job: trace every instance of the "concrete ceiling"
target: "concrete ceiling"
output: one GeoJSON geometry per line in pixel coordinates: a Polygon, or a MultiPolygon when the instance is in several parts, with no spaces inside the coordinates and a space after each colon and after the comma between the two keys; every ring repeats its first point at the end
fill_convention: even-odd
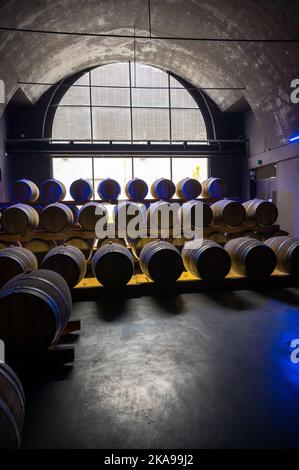
{"type": "MultiPolygon", "coordinates": [[[[223,111],[227,110],[243,96],[251,107],[261,128],[266,149],[284,144],[291,133],[299,130],[299,105],[290,103],[290,83],[295,78],[299,78],[299,45],[246,43],[202,42],[167,40],[142,40],[136,42],[138,61],[166,69],[179,75],[195,85],[205,87],[246,87],[246,91],[212,91],[208,94],[223,111]]],[[[299,38],[299,0],[281,0],[211,0],[151,0],[153,36],[236,38],[299,38]]],[[[50,82],[54,83],[85,68],[116,61],[133,60],[134,40],[128,39],[53,35],[18,32],[0,32],[0,64],[1,76],[6,86],[6,103],[10,100],[20,86],[16,81],[50,82]]],[[[63,31],[132,34],[135,25],[137,34],[148,35],[148,19],[147,0],[31,0],[27,2],[19,0],[2,0],[0,4],[0,26],[63,31]]],[[[21,86],[29,101],[33,103],[47,90],[46,86],[21,86]]]]}

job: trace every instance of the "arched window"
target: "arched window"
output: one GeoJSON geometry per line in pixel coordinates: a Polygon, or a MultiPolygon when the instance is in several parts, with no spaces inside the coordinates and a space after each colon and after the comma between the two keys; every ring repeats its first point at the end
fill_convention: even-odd
{"type": "MultiPolygon", "coordinates": [[[[186,88],[185,83],[169,73],[151,66],[127,62],[100,66],[84,73],[79,78],[53,98],[51,108],[53,118],[51,136],[55,140],[82,140],[92,142],[131,143],[153,141],[165,142],[204,141],[208,139],[206,121],[195,92],[186,88]]],[[[125,182],[133,176],[143,178],[150,184],[158,177],[172,177],[175,182],[186,176],[192,176],[201,180],[207,178],[207,160],[203,158],[186,159],[170,158],[153,159],[148,157],[116,159],[112,157],[87,159],[53,158],[53,176],[64,180],[67,186],[77,177],[94,178],[95,187],[98,179],[112,176],[119,179],[124,192],[125,182]]]]}

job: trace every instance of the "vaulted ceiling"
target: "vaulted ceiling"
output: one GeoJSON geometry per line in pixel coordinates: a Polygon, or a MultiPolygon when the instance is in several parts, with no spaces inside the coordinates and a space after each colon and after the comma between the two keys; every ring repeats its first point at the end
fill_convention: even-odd
{"type": "MultiPolygon", "coordinates": [[[[136,57],[138,61],[166,69],[184,78],[196,86],[207,87],[246,87],[245,91],[208,91],[209,95],[222,110],[226,111],[243,97],[247,100],[255,115],[263,134],[265,147],[272,148],[286,142],[288,136],[299,129],[299,105],[290,103],[290,83],[295,78],[299,78],[299,45],[274,43],[191,41],[137,39],[136,44],[136,57]]],[[[134,40],[130,38],[105,38],[89,36],[59,35],[4,31],[0,35],[0,78],[5,81],[7,103],[20,86],[33,104],[44,93],[47,87],[38,85],[18,85],[17,81],[54,83],[63,78],[88,67],[116,61],[134,60],[134,40]]],[[[177,37],[273,39],[297,39],[299,28],[299,2],[288,0],[207,0],[151,0],[152,36],[177,37]]],[[[29,0],[2,0],[0,4],[0,26],[44,30],[133,35],[135,26],[137,35],[149,35],[148,0],[29,0]]]]}

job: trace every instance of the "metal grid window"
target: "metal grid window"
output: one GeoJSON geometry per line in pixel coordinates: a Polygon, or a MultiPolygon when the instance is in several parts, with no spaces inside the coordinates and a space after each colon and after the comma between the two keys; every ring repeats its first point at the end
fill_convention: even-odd
{"type": "MultiPolygon", "coordinates": [[[[207,132],[202,113],[197,103],[188,90],[170,74],[159,69],[146,65],[127,62],[106,65],[95,68],[82,75],[68,90],[60,102],[53,104],[56,109],[52,130],[52,140],[86,140],[92,143],[100,141],[125,142],[165,141],[169,143],[176,141],[207,140],[207,132]]],[[[175,183],[187,176],[202,180],[206,179],[208,170],[208,160],[204,158],[176,158],[169,155],[153,159],[150,155],[132,158],[128,156],[123,158],[104,157],[74,158],[53,158],[53,176],[65,183],[68,188],[74,179],[81,177],[91,181],[95,194],[99,180],[106,177],[112,177],[118,180],[122,189],[120,197],[125,198],[125,183],[134,176],[144,179],[149,186],[159,177],[171,178],[175,183]]],[[[69,192],[66,197],[70,197],[69,192]]]]}
{"type": "Polygon", "coordinates": [[[200,140],[205,141],[207,137],[206,126],[200,109],[197,103],[188,91],[173,77],[169,73],[151,66],[127,62],[111,64],[97,67],[87,72],[70,87],[60,102],[52,104],[56,109],[52,130],[52,138],[59,140],[63,139],[101,141],[181,141],[200,140]]]}

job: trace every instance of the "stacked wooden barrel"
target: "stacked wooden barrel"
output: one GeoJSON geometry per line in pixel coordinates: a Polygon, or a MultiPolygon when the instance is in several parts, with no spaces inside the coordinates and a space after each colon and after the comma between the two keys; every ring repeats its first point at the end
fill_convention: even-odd
{"type": "Polygon", "coordinates": [[[11,450],[20,448],[21,444],[21,439],[24,420],[25,408],[25,397],[22,385],[19,379],[13,370],[6,363],[0,363],[0,450],[11,450]]]}
{"type": "Polygon", "coordinates": [[[148,186],[145,181],[142,180],[138,178],[133,178],[133,179],[129,181],[126,185],[125,190],[126,195],[128,199],[134,201],[138,202],[143,201],[146,197],[148,193],[148,186]]]}
{"type": "Polygon", "coordinates": [[[210,240],[194,240],[185,244],[182,252],[182,256],[185,268],[193,275],[204,280],[220,280],[225,278],[231,269],[231,262],[229,254],[218,244],[210,240]]]}
{"type": "Polygon", "coordinates": [[[183,271],[183,265],[181,256],[178,250],[170,243],[162,241],[153,241],[153,242],[145,244],[140,253],[140,267],[142,271],[147,277],[155,282],[160,283],[167,284],[175,282],[181,275],[183,271]]]}
{"type": "Polygon", "coordinates": [[[271,238],[265,241],[265,245],[273,250],[277,258],[277,267],[281,272],[286,274],[290,274],[296,277],[299,277],[299,239],[291,237],[281,236],[283,237],[277,237],[271,238]]]}
{"type": "Polygon", "coordinates": [[[62,245],[54,248],[47,253],[43,260],[41,267],[55,272],[61,275],[65,280],[70,288],[75,287],[84,277],[86,273],[87,266],[86,259],[84,255],[81,250],[71,245],[62,245]]]}
{"type": "Polygon", "coordinates": [[[19,274],[26,273],[38,268],[38,263],[37,259],[33,253],[29,250],[21,247],[15,247],[11,246],[13,247],[8,247],[0,251],[0,287],[2,286],[19,274]]]}
{"type": "Polygon", "coordinates": [[[238,238],[229,241],[225,246],[225,249],[229,254],[231,258],[233,268],[236,273],[242,276],[246,276],[250,278],[256,279],[269,277],[273,272],[276,266],[276,256],[273,250],[268,246],[256,239],[250,238],[238,238]]]}
{"type": "Polygon", "coordinates": [[[12,200],[18,203],[32,203],[36,201],[39,197],[39,190],[37,185],[33,182],[29,180],[25,179],[20,179],[22,180],[15,181],[13,185],[11,190],[12,200]]]}
{"type": "Polygon", "coordinates": [[[23,234],[30,231],[34,230],[38,227],[39,219],[38,214],[34,208],[28,205],[19,203],[11,206],[6,209],[3,213],[1,219],[1,224],[4,231],[10,234],[23,234]]]}
{"type": "Polygon", "coordinates": [[[122,245],[117,243],[113,243],[109,243],[104,245],[98,249],[92,260],[92,267],[94,275],[102,285],[109,288],[122,287],[126,285],[130,280],[134,272],[134,260],[132,255],[128,249],[122,245]]]}
{"type": "Polygon", "coordinates": [[[1,338],[4,342],[7,351],[22,352],[35,352],[45,350],[58,339],[70,317],[72,306],[71,294],[68,286],[63,277],[53,271],[41,269],[18,275],[6,283],[2,288],[0,292],[0,324],[1,338]]]}

